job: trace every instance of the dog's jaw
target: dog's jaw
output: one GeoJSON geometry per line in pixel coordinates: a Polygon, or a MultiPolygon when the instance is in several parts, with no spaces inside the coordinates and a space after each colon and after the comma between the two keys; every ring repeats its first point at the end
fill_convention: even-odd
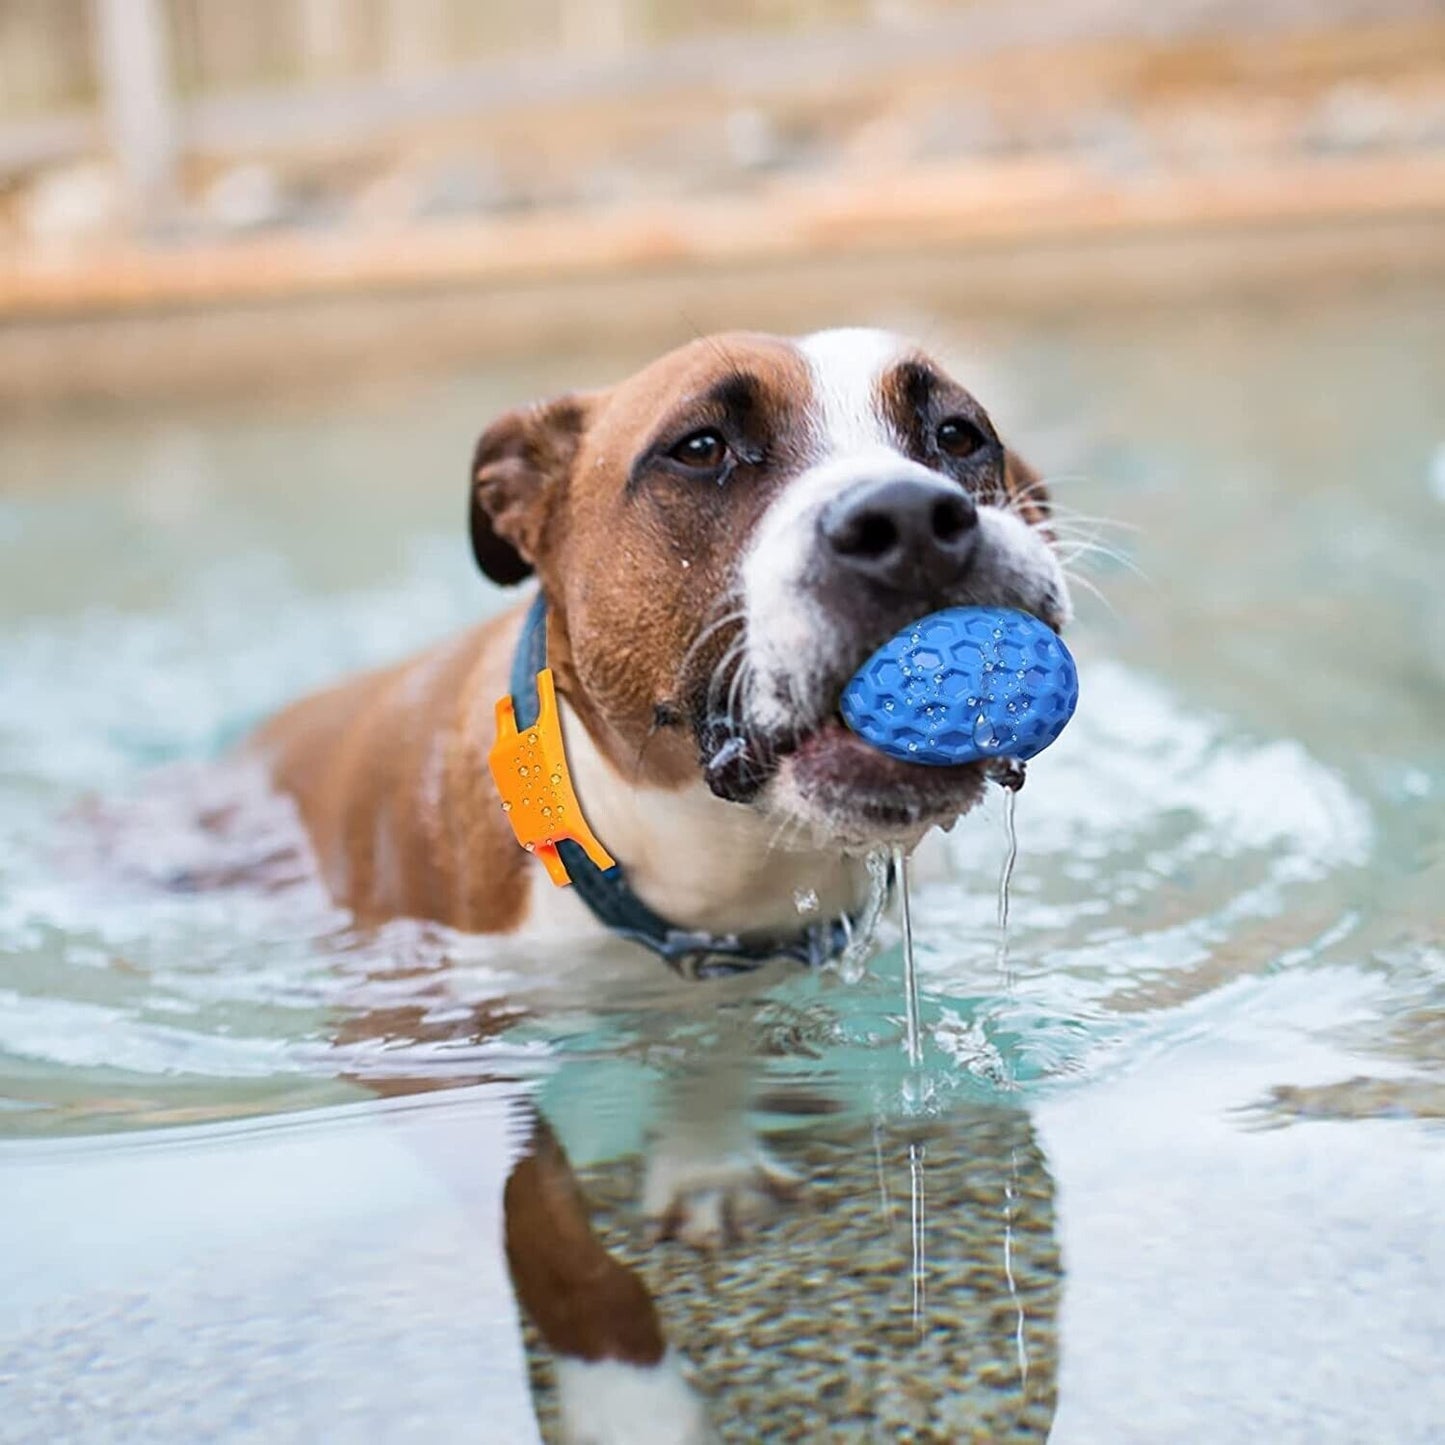
{"type": "Polygon", "coordinates": [[[886,758],[830,719],[781,761],[759,804],[769,815],[787,819],[786,830],[791,837],[814,844],[825,839],[846,856],[860,857],[884,845],[912,850],[934,827],[946,827],[974,808],[982,798],[987,777],[981,764],[950,768],[923,768],[886,758]]]}

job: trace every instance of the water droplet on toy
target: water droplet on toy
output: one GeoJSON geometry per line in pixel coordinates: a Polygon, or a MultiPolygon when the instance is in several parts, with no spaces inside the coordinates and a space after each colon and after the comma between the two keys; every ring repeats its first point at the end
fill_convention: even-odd
{"type": "Polygon", "coordinates": [[[528,768],[524,765],[520,765],[518,768],[518,775],[522,777],[527,777],[529,772],[528,768]]]}
{"type": "Polygon", "coordinates": [[[538,735],[535,731],[528,735],[528,743],[534,746],[538,743],[538,735]]]}
{"type": "Polygon", "coordinates": [[[501,804],[501,808],[504,813],[512,811],[512,802],[504,800],[501,804]]]}
{"type": "Polygon", "coordinates": [[[918,744],[911,740],[908,744],[908,750],[911,752],[916,752],[918,748],[918,744]]]}
{"type": "Polygon", "coordinates": [[[557,786],[561,784],[562,778],[560,773],[552,773],[550,780],[553,786],[557,786]]]}
{"type": "Polygon", "coordinates": [[[933,682],[935,686],[941,685],[943,681],[943,675],[940,673],[936,673],[933,678],[933,682]]]}
{"type": "Polygon", "coordinates": [[[816,912],[819,906],[819,899],[815,890],[801,888],[794,891],[793,900],[799,914],[810,914],[816,912]]]}
{"type": "Polygon", "coordinates": [[[1000,640],[1003,636],[1003,632],[1001,628],[995,628],[993,631],[993,637],[1000,640]]]}
{"type": "Polygon", "coordinates": [[[525,850],[529,852],[534,852],[535,846],[531,841],[523,843],[525,850]]]}
{"type": "Polygon", "coordinates": [[[542,806],[541,811],[542,815],[550,817],[552,812],[551,806],[542,806]]]}
{"type": "Polygon", "coordinates": [[[885,711],[891,712],[895,710],[895,701],[891,698],[886,698],[883,702],[883,706],[885,711]]]}

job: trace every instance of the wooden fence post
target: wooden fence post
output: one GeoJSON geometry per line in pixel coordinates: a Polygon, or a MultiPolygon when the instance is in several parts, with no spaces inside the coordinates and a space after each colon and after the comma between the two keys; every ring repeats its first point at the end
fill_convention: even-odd
{"type": "Polygon", "coordinates": [[[128,209],[134,223],[145,229],[165,222],[175,205],[176,127],[165,19],[160,0],[95,0],[95,41],[109,140],[126,180],[128,209]]]}

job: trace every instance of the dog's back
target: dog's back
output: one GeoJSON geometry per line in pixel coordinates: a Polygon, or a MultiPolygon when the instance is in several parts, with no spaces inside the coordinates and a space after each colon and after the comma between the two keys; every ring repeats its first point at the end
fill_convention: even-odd
{"type": "Polygon", "coordinates": [[[506,669],[515,616],[489,622],[390,668],[356,677],[293,704],[261,728],[250,746],[263,757],[278,787],[295,800],[331,896],[364,923],[401,915],[429,919],[468,931],[499,932],[513,928],[527,891],[519,882],[527,860],[511,840],[494,799],[484,751],[494,701],[506,688],[506,669]]]}

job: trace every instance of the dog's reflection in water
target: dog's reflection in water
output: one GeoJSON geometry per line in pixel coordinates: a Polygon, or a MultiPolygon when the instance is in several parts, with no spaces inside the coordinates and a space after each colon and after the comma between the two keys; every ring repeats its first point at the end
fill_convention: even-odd
{"type": "MultiPolygon", "coordinates": [[[[826,1004],[795,1010],[745,980],[684,986],[682,997],[708,1007],[708,1030],[685,1033],[678,1010],[627,1010],[627,1053],[651,1081],[652,1099],[612,1105],[652,1116],[645,1145],[601,1146],[608,1060],[563,1055],[538,1091],[517,1099],[502,1199],[506,1262],[522,1320],[535,1413],[548,1445],[690,1445],[706,1441],[1044,1442],[1055,1414],[1061,1277],[1050,1174],[1026,1111],[1006,1104],[956,1103],[926,1121],[856,1106],[863,1089],[831,1093],[814,1066],[805,1078],[771,1067],[780,1055],[806,1055],[836,1027],[826,1004]]],[[[525,1013],[530,1028],[550,1032],[545,1008],[442,1010],[404,1007],[356,1012],[334,1037],[354,1059],[379,1040],[485,1045],[503,1037],[525,1013]]],[[[390,1096],[490,1079],[368,1074],[367,1087],[390,1096]]]]}
{"type": "Polygon", "coordinates": [[[916,1129],[819,1114],[772,1137],[770,1149],[789,1179],[770,1209],[732,1220],[707,1250],[672,1237],[644,1212],[646,1167],[633,1157],[573,1170],[554,1130],[535,1112],[504,1194],[508,1265],[525,1322],[534,1401],[544,1440],[572,1445],[629,1441],[1044,1441],[1055,1405],[1060,1262],[1054,1234],[1051,1180],[1025,1113],[1015,1109],[974,1107],[916,1129]],[[915,1227],[921,1174],[922,1228],[915,1227]]]}

